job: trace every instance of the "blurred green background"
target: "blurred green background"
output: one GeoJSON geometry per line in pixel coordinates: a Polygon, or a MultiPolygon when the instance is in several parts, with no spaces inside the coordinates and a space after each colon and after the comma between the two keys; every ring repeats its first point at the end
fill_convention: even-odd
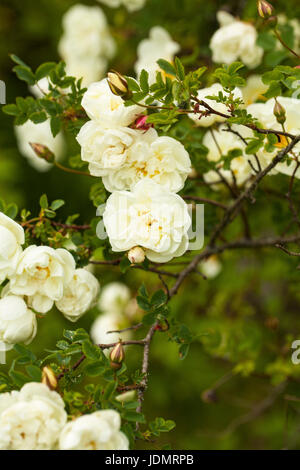
{"type": "MultiPolygon", "coordinates": [[[[172,303],[172,312],[199,337],[184,362],[179,360],[177,345],[168,341],[167,334],[156,334],[151,354],[149,387],[144,404],[145,413],[150,419],[159,416],[177,421],[177,428],[158,443],[169,442],[174,449],[265,449],[300,448],[300,386],[300,366],[294,366],[291,361],[291,344],[294,339],[300,339],[300,300],[298,258],[290,258],[280,251],[265,250],[261,252],[242,251],[226,253],[221,257],[222,271],[215,279],[205,281],[199,277],[190,278],[181,289],[181,293],[172,303]],[[279,395],[277,387],[283,380],[287,381],[284,391],[279,395]]],[[[208,43],[217,26],[216,13],[221,6],[246,19],[256,17],[256,1],[184,0],[148,0],[145,8],[133,14],[123,9],[110,9],[94,1],[81,1],[87,5],[99,5],[105,13],[118,46],[118,52],[111,65],[120,72],[131,74],[136,57],[136,48],[140,40],[148,36],[149,29],[157,24],[165,27],[180,45],[182,56],[196,56],[192,66],[210,64],[208,43]]],[[[61,17],[75,2],[71,0],[0,0],[0,78],[7,84],[7,103],[13,102],[17,96],[26,96],[28,92],[26,85],[16,79],[11,71],[12,65],[9,54],[14,53],[35,69],[41,62],[58,60],[57,45],[62,32],[61,17]]],[[[40,195],[46,192],[50,200],[61,198],[67,202],[60,215],[80,213],[82,222],[87,221],[96,214],[88,198],[90,182],[88,178],[66,174],[54,169],[47,173],[37,173],[18,152],[11,119],[0,112],[0,198],[37,212],[40,195]]],[[[253,230],[262,235],[280,231],[288,217],[285,205],[272,199],[261,190],[258,194],[259,203],[249,211],[253,230]]],[[[40,321],[38,335],[33,344],[34,352],[53,348],[63,329],[74,327],[57,312],[53,311],[40,321]]],[[[129,285],[134,296],[143,279],[150,289],[161,287],[156,276],[135,271],[122,276],[116,268],[97,270],[102,284],[119,279],[129,285]]],[[[273,1],[278,12],[285,12],[288,17],[300,17],[300,0],[273,1]]],[[[286,192],[288,182],[285,176],[275,176],[267,184],[286,192]]],[[[139,352],[132,349],[128,356],[129,366],[138,367],[139,352]]],[[[205,223],[207,232],[214,222],[214,211],[207,207],[205,223]]],[[[77,324],[88,328],[98,312],[93,311],[77,324]]],[[[300,186],[296,183],[295,190],[296,199],[300,194],[300,186]]],[[[75,152],[73,143],[68,152],[75,152]]]]}

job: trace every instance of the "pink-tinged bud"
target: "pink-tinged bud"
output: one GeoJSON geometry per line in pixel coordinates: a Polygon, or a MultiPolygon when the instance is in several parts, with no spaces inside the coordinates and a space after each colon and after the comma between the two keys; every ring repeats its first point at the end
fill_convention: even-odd
{"type": "Polygon", "coordinates": [[[125,358],[125,352],[122,343],[122,341],[120,341],[120,342],[116,344],[110,354],[110,359],[112,364],[114,364],[121,365],[125,358]]]}
{"type": "Polygon", "coordinates": [[[154,127],[153,124],[147,124],[147,120],[148,116],[144,115],[140,116],[136,119],[136,120],[133,127],[137,129],[146,131],[152,127],[154,127]]]}
{"type": "Polygon", "coordinates": [[[300,69],[300,65],[296,66],[294,68],[296,69],[300,69]]]}
{"type": "Polygon", "coordinates": [[[266,19],[270,17],[273,13],[274,9],[272,5],[268,2],[265,0],[258,0],[257,2],[257,6],[258,12],[261,17],[261,18],[266,19]]]}
{"type": "Polygon", "coordinates": [[[111,91],[113,94],[119,96],[124,97],[124,99],[129,99],[131,95],[131,93],[128,86],[127,80],[119,73],[115,71],[112,71],[108,73],[108,77],[107,81],[111,91]]]}
{"type": "Polygon", "coordinates": [[[47,385],[50,390],[54,390],[56,389],[58,384],[56,376],[54,373],[54,372],[51,367],[47,366],[46,365],[43,369],[42,374],[42,383],[46,385],[47,385]]]}
{"type": "Polygon", "coordinates": [[[144,262],[145,258],[145,253],[143,249],[141,247],[137,246],[133,248],[128,252],[128,258],[132,265],[133,264],[139,264],[144,262]]]}
{"type": "Polygon", "coordinates": [[[285,123],[286,119],[286,112],[284,107],[276,100],[275,103],[274,110],[273,108],[273,113],[275,116],[278,123],[283,124],[285,123]]]}
{"type": "Polygon", "coordinates": [[[55,157],[53,153],[54,152],[51,152],[49,148],[41,144],[35,143],[29,143],[31,147],[35,153],[38,157],[43,159],[49,163],[53,163],[55,161],[55,157]]]}

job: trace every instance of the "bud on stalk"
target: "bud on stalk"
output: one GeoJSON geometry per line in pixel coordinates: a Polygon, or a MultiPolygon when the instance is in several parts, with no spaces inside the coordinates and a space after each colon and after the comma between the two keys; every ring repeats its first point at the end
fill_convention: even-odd
{"type": "Polygon", "coordinates": [[[286,120],[286,112],[283,106],[276,100],[275,101],[275,105],[273,111],[274,116],[275,114],[276,119],[279,124],[284,124],[286,120]]]}
{"type": "Polygon", "coordinates": [[[266,19],[272,16],[274,9],[272,5],[268,2],[265,0],[258,0],[257,2],[257,6],[258,12],[261,18],[266,19]]]}
{"type": "Polygon", "coordinates": [[[43,159],[49,163],[54,163],[55,159],[55,156],[51,150],[47,147],[41,144],[35,143],[29,143],[31,147],[35,153],[38,157],[43,159]]]}
{"type": "Polygon", "coordinates": [[[145,258],[145,253],[143,249],[141,247],[137,246],[132,248],[131,248],[128,253],[128,258],[132,265],[133,264],[139,264],[144,262],[145,258]]]}
{"type": "Polygon", "coordinates": [[[111,91],[114,95],[124,97],[124,99],[129,99],[131,95],[131,93],[128,86],[127,80],[119,73],[115,71],[112,71],[108,73],[108,77],[107,81],[111,91]]]}
{"type": "Polygon", "coordinates": [[[49,366],[45,366],[43,369],[42,374],[42,383],[46,385],[47,385],[50,390],[54,390],[57,388],[58,382],[57,384],[57,379],[55,375],[53,370],[49,366]]]}
{"type": "Polygon", "coordinates": [[[112,368],[117,370],[121,368],[122,366],[122,362],[124,361],[125,357],[125,352],[122,343],[122,341],[120,341],[120,342],[116,344],[110,354],[110,364],[112,368]]]}

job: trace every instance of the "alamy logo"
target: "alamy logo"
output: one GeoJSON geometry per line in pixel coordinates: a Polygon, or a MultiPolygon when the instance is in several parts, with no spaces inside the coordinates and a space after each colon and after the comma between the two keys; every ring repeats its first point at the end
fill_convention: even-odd
{"type": "Polygon", "coordinates": [[[0,104],[2,105],[6,104],[6,85],[4,81],[0,80],[0,104]]]}
{"type": "Polygon", "coordinates": [[[300,363],[300,340],[295,340],[292,344],[291,348],[294,350],[295,350],[292,355],[291,359],[293,364],[295,365],[299,365],[300,363]]]}

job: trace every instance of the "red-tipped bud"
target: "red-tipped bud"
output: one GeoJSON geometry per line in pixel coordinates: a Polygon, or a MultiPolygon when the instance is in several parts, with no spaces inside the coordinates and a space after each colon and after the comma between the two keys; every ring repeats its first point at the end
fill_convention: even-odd
{"type": "Polygon", "coordinates": [[[110,354],[110,359],[113,364],[116,364],[121,365],[125,358],[125,352],[122,343],[122,341],[120,341],[120,342],[116,344],[110,354]]]}
{"type": "Polygon", "coordinates": [[[127,256],[131,264],[139,264],[144,262],[145,258],[145,253],[143,249],[141,247],[137,246],[130,249],[127,256]]]}
{"type": "Polygon", "coordinates": [[[49,163],[53,163],[55,161],[55,157],[53,153],[54,152],[51,152],[49,148],[41,144],[35,143],[30,143],[30,145],[33,150],[38,157],[43,159],[49,163]]]}
{"type": "Polygon", "coordinates": [[[278,123],[283,124],[285,123],[286,119],[286,112],[284,107],[276,100],[275,105],[273,110],[273,114],[274,114],[278,123]]]}
{"type": "Polygon", "coordinates": [[[265,0],[258,0],[257,2],[257,6],[258,12],[261,18],[266,19],[267,19],[272,16],[274,9],[274,8],[270,3],[265,0]]]}

